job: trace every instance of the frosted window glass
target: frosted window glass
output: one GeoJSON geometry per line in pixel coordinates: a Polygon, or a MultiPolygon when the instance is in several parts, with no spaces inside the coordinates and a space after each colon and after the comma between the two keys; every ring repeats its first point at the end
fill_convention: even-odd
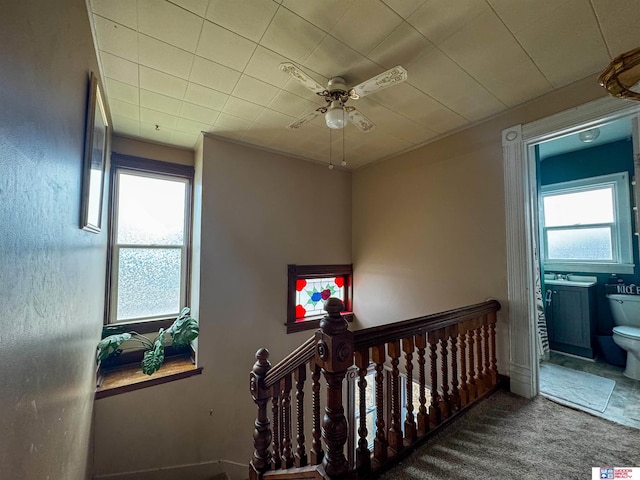
{"type": "Polygon", "coordinates": [[[180,310],[181,278],[181,249],[175,248],[168,249],[162,248],[123,248],[119,249],[117,316],[117,321],[120,321],[164,315],[178,314],[180,310]]]}
{"type": "Polygon", "coordinates": [[[613,198],[614,190],[612,186],[602,188],[579,192],[545,196],[543,201],[544,205],[544,211],[545,225],[548,227],[595,224],[600,223],[609,223],[614,222],[614,203],[613,198]]]}
{"type": "Polygon", "coordinates": [[[547,231],[547,237],[548,259],[555,260],[591,260],[612,261],[613,257],[611,229],[608,227],[601,227],[599,228],[590,228],[563,230],[551,230],[547,231]]]}
{"type": "Polygon", "coordinates": [[[119,176],[118,225],[117,242],[123,244],[170,245],[182,245],[184,235],[186,182],[181,180],[169,180],[121,173],[119,176]]]}

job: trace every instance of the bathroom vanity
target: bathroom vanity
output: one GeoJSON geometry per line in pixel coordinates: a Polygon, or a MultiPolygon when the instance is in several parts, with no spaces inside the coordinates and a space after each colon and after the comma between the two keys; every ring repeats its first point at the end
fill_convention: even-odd
{"type": "Polygon", "coordinates": [[[545,309],[550,349],[590,358],[594,358],[594,347],[596,328],[596,281],[590,277],[571,276],[561,279],[545,280],[545,309]]]}

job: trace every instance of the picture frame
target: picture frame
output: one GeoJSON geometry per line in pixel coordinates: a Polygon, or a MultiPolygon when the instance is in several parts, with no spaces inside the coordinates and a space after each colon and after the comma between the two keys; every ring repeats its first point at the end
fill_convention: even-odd
{"type": "Polygon", "coordinates": [[[109,126],[103,102],[103,97],[97,76],[91,71],[86,119],[84,151],[80,228],[90,232],[97,233],[101,232],[103,203],[105,176],[107,141],[108,130],[109,126]]]}

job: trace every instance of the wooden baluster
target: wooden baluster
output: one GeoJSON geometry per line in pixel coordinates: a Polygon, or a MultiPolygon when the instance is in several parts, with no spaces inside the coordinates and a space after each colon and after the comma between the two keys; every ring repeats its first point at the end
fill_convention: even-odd
{"type": "Polygon", "coordinates": [[[477,370],[476,379],[476,383],[478,391],[478,396],[484,395],[485,391],[485,385],[483,371],[483,366],[482,359],[483,361],[482,348],[482,324],[483,320],[482,318],[478,318],[475,325],[474,334],[476,345],[476,364],[477,370]]]}
{"type": "Polygon", "coordinates": [[[315,363],[313,360],[310,364],[312,375],[312,433],[312,448],[310,454],[312,465],[319,465],[322,461],[324,456],[324,452],[322,448],[321,438],[320,417],[320,366],[315,363]]]}
{"type": "Polygon", "coordinates": [[[498,383],[498,374],[496,352],[496,325],[497,317],[495,312],[491,312],[488,316],[489,324],[489,331],[491,339],[490,367],[491,385],[495,387],[498,383]]]}
{"type": "Polygon", "coordinates": [[[283,468],[292,468],[294,461],[292,448],[291,429],[291,393],[292,383],[291,374],[284,377],[280,382],[281,396],[281,406],[282,410],[281,423],[282,435],[281,439],[282,443],[282,454],[281,461],[283,468]]]}
{"type": "Polygon", "coordinates": [[[435,332],[428,332],[428,340],[430,352],[430,369],[431,391],[430,389],[431,400],[429,410],[429,421],[431,426],[434,427],[440,423],[441,419],[439,404],[439,396],[437,386],[437,346],[438,338],[435,332]]]}
{"type": "Polygon", "coordinates": [[[301,467],[306,466],[308,462],[305,447],[304,420],[304,386],[306,379],[306,370],[305,365],[301,365],[295,372],[296,390],[296,401],[297,423],[297,432],[296,439],[297,443],[295,457],[295,467],[301,467]]]}
{"type": "Polygon", "coordinates": [[[458,325],[453,325],[447,328],[451,339],[451,386],[450,403],[454,411],[458,411],[460,408],[460,400],[458,376],[458,325]]]}
{"type": "Polygon", "coordinates": [[[467,344],[467,322],[462,322],[458,328],[459,332],[460,364],[460,386],[459,390],[460,402],[460,407],[465,407],[469,402],[469,394],[467,376],[467,352],[466,348],[467,344]]]}
{"type": "Polygon", "coordinates": [[[320,322],[320,328],[315,334],[317,348],[316,353],[316,361],[320,364],[327,387],[327,400],[322,425],[322,437],[326,447],[326,452],[322,464],[326,473],[330,478],[343,476],[347,474],[349,467],[345,454],[344,447],[347,440],[348,427],[342,402],[342,384],[347,370],[353,363],[353,332],[348,331],[348,323],[339,313],[344,310],[343,302],[339,299],[332,297],[327,300],[325,307],[327,314],[320,322]]]}
{"type": "Polygon", "coordinates": [[[450,406],[449,383],[448,347],[448,338],[444,329],[439,331],[441,368],[441,372],[442,376],[441,381],[441,398],[439,404],[442,418],[445,419],[449,417],[451,412],[450,406]]]}
{"type": "Polygon", "coordinates": [[[376,437],[374,441],[374,458],[381,463],[387,459],[387,442],[385,429],[384,410],[384,364],[386,357],[385,348],[384,344],[372,347],[372,359],[375,364],[376,376],[375,375],[376,387],[375,391],[376,405],[376,437]]]}
{"type": "Polygon", "coordinates": [[[427,401],[426,388],[426,381],[424,367],[426,361],[424,357],[425,349],[427,345],[427,333],[420,333],[415,336],[416,347],[418,348],[418,380],[420,384],[420,406],[417,417],[418,421],[418,435],[423,436],[429,429],[429,418],[426,405],[427,401]]]}
{"type": "Polygon", "coordinates": [[[405,354],[406,384],[406,409],[407,411],[404,424],[405,437],[411,443],[415,442],[417,436],[415,419],[413,413],[414,409],[413,402],[413,361],[414,341],[413,337],[402,339],[402,347],[405,354]]]}
{"type": "Polygon", "coordinates": [[[401,424],[401,401],[399,379],[400,381],[398,365],[401,354],[399,339],[387,343],[388,350],[388,354],[391,359],[391,397],[390,401],[391,413],[391,418],[390,427],[388,433],[388,440],[389,446],[397,452],[404,448],[403,441],[403,436],[401,424]]]}
{"type": "Polygon", "coordinates": [[[468,329],[467,334],[469,354],[469,372],[468,370],[469,382],[468,388],[469,392],[469,403],[473,402],[478,396],[478,391],[475,378],[475,356],[474,351],[475,347],[474,332],[475,324],[473,320],[468,320],[468,329]]]}
{"type": "Polygon", "coordinates": [[[254,441],[254,451],[253,458],[250,463],[249,472],[249,476],[250,480],[258,480],[262,478],[263,473],[269,470],[271,465],[271,455],[269,451],[272,436],[270,427],[270,423],[267,413],[267,409],[269,398],[269,390],[264,388],[264,379],[272,364],[268,363],[269,352],[263,348],[256,352],[256,361],[250,374],[250,390],[252,397],[258,408],[258,413],[255,422],[255,427],[253,435],[254,441]]]}
{"type": "Polygon", "coordinates": [[[271,465],[273,470],[278,470],[281,466],[281,449],[280,444],[281,432],[280,419],[281,407],[279,393],[279,384],[272,387],[272,404],[273,438],[273,442],[272,461],[271,465]]]}
{"type": "Polygon", "coordinates": [[[371,452],[368,447],[368,433],[366,421],[367,408],[366,399],[366,390],[367,384],[366,377],[369,364],[369,349],[365,349],[355,352],[355,364],[358,369],[358,390],[359,394],[358,405],[359,419],[358,438],[358,445],[356,451],[356,469],[359,474],[370,472],[371,468],[370,457],[371,452]]]}
{"type": "Polygon", "coordinates": [[[489,344],[490,340],[488,319],[485,315],[485,322],[482,329],[482,334],[484,342],[484,365],[483,372],[485,387],[485,391],[489,391],[492,386],[491,370],[490,359],[490,346],[489,344]]]}

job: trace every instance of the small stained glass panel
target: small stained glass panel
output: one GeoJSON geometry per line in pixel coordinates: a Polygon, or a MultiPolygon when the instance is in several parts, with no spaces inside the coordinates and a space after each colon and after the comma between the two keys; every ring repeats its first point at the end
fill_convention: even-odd
{"type": "Polygon", "coordinates": [[[181,262],[182,250],[178,248],[120,248],[119,253],[118,276],[117,321],[125,321],[134,319],[176,315],[180,312],[181,288],[181,262]]]}
{"type": "Polygon", "coordinates": [[[303,279],[297,279],[296,290],[296,319],[319,315],[325,315],[324,306],[326,302],[330,297],[334,297],[344,301],[345,297],[344,281],[344,277],[329,277],[325,278],[303,279]]]}

